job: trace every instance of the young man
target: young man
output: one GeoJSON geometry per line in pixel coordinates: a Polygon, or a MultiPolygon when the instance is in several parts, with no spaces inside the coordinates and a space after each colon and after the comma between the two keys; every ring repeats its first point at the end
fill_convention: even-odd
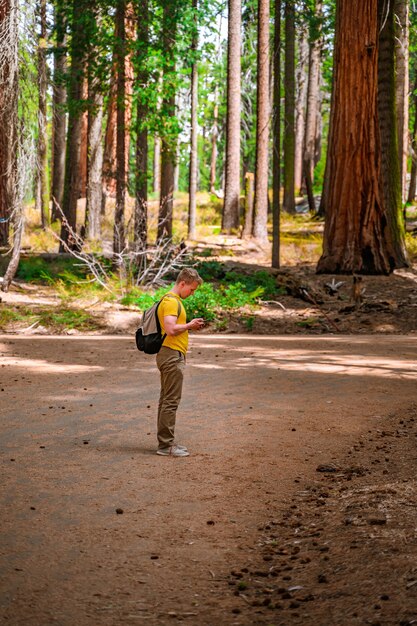
{"type": "Polygon", "coordinates": [[[163,299],[158,309],[158,315],[161,325],[162,333],[167,335],[157,356],[156,361],[161,377],[161,391],[159,400],[157,429],[158,443],[157,454],[164,456],[185,457],[190,455],[186,447],[175,443],[174,436],[176,413],[181,397],[185,364],[185,357],[188,347],[188,330],[200,330],[204,325],[204,319],[196,318],[187,323],[185,310],[182,301],[193,294],[203,281],[195,269],[185,268],[180,271],[174,287],[163,299]]]}

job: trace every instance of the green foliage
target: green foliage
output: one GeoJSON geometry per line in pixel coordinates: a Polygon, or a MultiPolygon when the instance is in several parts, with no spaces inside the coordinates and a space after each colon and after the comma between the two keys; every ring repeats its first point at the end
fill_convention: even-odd
{"type": "Polygon", "coordinates": [[[211,283],[203,283],[193,295],[183,302],[187,313],[187,319],[200,318],[200,317],[208,321],[212,321],[216,318],[215,311],[219,308],[219,293],[215,291],[211,283]]]}
{"type": "Polygon", "coordinates": [[[34,257],[21,258],[16,276],[20,279],[28,282],[44,284],[50,284],[59,279],[66,283],[68,283],[86,278],[86,271],[78,262],[67,258],[62,259],[58,258],[52,261],[48,261],[40,257],[32,256],[34,257]]]}
{"type": "Polygon", "coordinates": [[[187,313],[187,318],[201,317],[206,320],[211,321],[215,319],[218,312],[235,310],[247,306],[254,306],[263,294],[263,287],[258,287],[252,291],[247,291],[244,285],[238,283],[227,285],[221,285],[216,286],[211,283],[203,283],[193,296],[189,297],[184,303],[187,313]]]}
{"type": "MultiPolygon", "coordinates": [[[[234,272],[225,272],[222,264],[216,261],[202,262],[198,267],[200,274],[205,280],[222,278],[221,282],[204,282],[195,293],[183,302],[187,313],[187,319],[201,317],[208,321],[214,321],[221,312],[237,310],[246,307],[255,307],[261,298],[270,297],[279,293],[272,276],[264,271],[256,272],[253,276],[248,276],[234,272]]],[[[153,293],[134,290],[122,298],[121,303],[127,305],[134,305],[143,310],[149,307],[158,300],[170,289],[162,288],[153,293]]],[[[253,320],[248,319],[248,327],[253,324],[253,320]]]]}
{"type": "Polygon", "coordinates": [[[223,284],[240,284],[246,292],[253,292],[259,288],[262,288],[262,295],[264,299],[269,299],[281,293],[280,288],[277,287],[275,279],[270,273],[265,270],[261,270],[251,274],[243,274],[236,271],[231,271],[226,269],[224,264],[218,261],[202,261],[195,267],[204,281],[222,281],[223,284]]]}
{"type": "MultiPolygon", "coordinates": [[[[120,302],[124,305],[127,306],[133,305],[138,307],[142,311],[148,308],[153,304],[162,298],[169,289],[163,287],[152,293],[148,291],[143,291],[137,288],[132,290],[124,296],[122,298],[120,302]]],[[[173,286],[171,284],[170,290],[173,286]]]]}

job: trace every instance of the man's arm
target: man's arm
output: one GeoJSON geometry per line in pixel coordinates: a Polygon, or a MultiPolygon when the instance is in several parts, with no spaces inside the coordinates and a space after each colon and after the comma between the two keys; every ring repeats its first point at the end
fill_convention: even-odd
{"type": "Polygon", "coordinates": [[[195,318],[189,322],[185,324],[177,324],[177,316],[168,315],[170,316],[164,316],[164,325],[165,331],[168,336],[177,336],[188,330],[197,330],[201,329],[204,325],[204,320],[201,318],[195,318]]]}

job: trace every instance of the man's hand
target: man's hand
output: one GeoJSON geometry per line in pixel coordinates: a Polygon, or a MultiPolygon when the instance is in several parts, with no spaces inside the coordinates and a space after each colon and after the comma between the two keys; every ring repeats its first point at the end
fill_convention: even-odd
{"type": "Polygon", "coordinates": [[[199,330],[204,327],[205,323],[203,318],[194,318],[194,319],[190,321],[187,325],[188,325],[189,329],[195,330],[199,330]]]}

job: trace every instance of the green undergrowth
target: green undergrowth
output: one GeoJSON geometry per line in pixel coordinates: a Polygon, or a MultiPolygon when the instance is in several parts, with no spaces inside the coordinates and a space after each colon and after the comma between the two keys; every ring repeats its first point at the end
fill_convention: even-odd
{"type": "Polygon", "coordinates": [[[101,326],[89,313],[81,309],[73,308],[62,306],[54,308],[39,308],[23,307],[3,306],[0,310],[0,330],[9,330],[11,326],[28,327],[32,325],[41,326],[58,333],[73,329],[77,330],[81,332],[86,331],[98,330],[101,326]]]}
{"type": "Polygon", "coordinates": [[[59,280],[68,284],[85,279],[87,274],[85,266],[83,266],[76,259],[68,258],[58,258],[51,260],[46,260],[45,258],[37,256],[21,257],[16,275],[16,278],[30,283],[45,284],[52,284],[56,281],[59,280]]]}
{"type": "MultiPolygon", "coordinates": [[[[227,271],[219,261],[203,261],[195,267],[205,282],[199,288],[195,293],[184,301],[188,319],[196,317],[201,317],[208,321],[213,321],[223,312],[233,311],[247,307],[254,308],[261,300],[270,299],[283,292],[276,285],[274,277],[265,271],[259,271],[248,275],[233,271],[227,271]]],[[[161,298],[173,285],[168,288],[164,287],[153,292],[141,292],[135,289],[121,299],[122,304],[136,306],[143,311],[161,298]]],[[[253,324],[253,319],[247,325],[253,324]]]]}

